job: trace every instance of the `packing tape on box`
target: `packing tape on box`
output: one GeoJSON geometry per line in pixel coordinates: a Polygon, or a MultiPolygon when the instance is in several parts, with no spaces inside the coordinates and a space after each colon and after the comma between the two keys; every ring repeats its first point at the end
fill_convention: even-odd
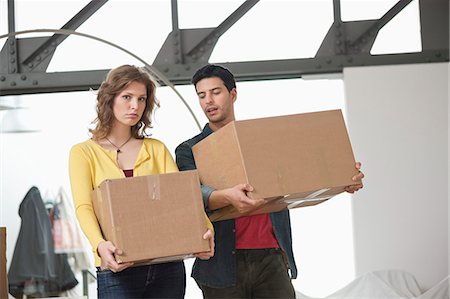
{"type": "Polygon", "coordinates": [[[323,197],[318,197],[313,199],[299,200],[292,203],[288,204],[287,208],[290,209],[292,209],[300,205],[304,204],[308,202],[323,201],[330,199],[333,196],[325,196],[323,197]]]}
{"type": "Polygon", "coordinates": [[[322,200],[326,200],[332,197],[333,196],[328,195],[322,196],[318,196],[330,190],[330,188],[324,188],[319,190],[318,190],[308,195],[303,198],[289,199],[283,199],[285,198],[289,196],[290,196],[290,194],[285,196],[282,200],[283,201],[288,204],[287,208],[290,209],[302,204],[306,202],[322,200]]]}
{"type": "Polygon", "coordinates": [[[159,176],[151,176],[147,177],[147,190],[148,198],[152,201],[161,199],[160,192],[160,180],[159,176]]]}
{"type": "MultiPolygon", "coordinates": [[[[300,198],[300,197],[293,199],[284,199],[287,197],[291,196],[291,194],[288,194],[283,197],[284,198],[280,200],[280,202],[282,201],[288,203],[293,203],[299,201],[299,199],[306,201],[309,200],[321,199],[325,197],[317,197],[320,195],[330,190],[330,188],[322,188],[324,189],[320,189],[304,197],[300,198]]],[[[325,196],[329,198],[332,196],[325,196]]]]}

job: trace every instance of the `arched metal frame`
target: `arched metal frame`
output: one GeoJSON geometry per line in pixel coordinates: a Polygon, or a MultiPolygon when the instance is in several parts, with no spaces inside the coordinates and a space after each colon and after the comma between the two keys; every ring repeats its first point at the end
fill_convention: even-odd
{"type": "MultiPolygon", "coordinates": [[[[311,58],[234,62],[221,63],[234,73],[238,81],[298,78],[305,75],[342,73],[343,67],[440,62],[449,62],[449,0],[419,0],[422,52],[378,55],[371,55],[370,51],[379,31],[413,0],[400,0],[378,20],[353,21],[342,22],[340,11],[340,0],[333,0],[334,21],[315,56],[311,58]]],[[[38,37],[18,39],[14,36],[10,36],[0,53],[0,95],[9,95],[69,91],[80,91],[98,87],[109,70],[93,70],[50,73],[46,70],[58,45],[64,41],[67,35],[56,33],[50,37],[38,37]]],[[[209,28],[179,29],[178,24],[177,0],[171,0],[172,8],[172,29],[152,65],[174,85],[189,84],[192,72],[207,63],[219,38],[260,0],[247,0],[217,27],[209,28]]],[[[92,0],[60,29],[74,31],[109,0],[92,0]]],[[[14,7],[14,0],[8,0],[8,29],[10,33],[15,32],[14,7]]]]}
{"type": "MultiPolygon", "coordinates": [[[[7,38],[14,38],[20,35],[34,33],[55,33],[67,36],[72,35],[76,35],[84,37],[95,40],[101,42],[118,49],[126,53],[139,61],[144,65],[143,68],[153,79],[164,84],[172,89],[186,107],[196,123],[197,127],[201,132],[201,126],[197,118],[190,107],[187,102],[168,78],[158,70],[154,67],[149,64],[144,60],[138,56],[126,49],[116,44],[98,37],[91,35],[66,29],[36,29],[34,30],[29,30],[18,32],[12,32],[4,35],[0,35],[0,39],[7,38]]],[[[26,80],[26,75],[21,75],[21,80],[26,80]]],[[[34,84],[35,82],[31,83],[34,84]]]]}

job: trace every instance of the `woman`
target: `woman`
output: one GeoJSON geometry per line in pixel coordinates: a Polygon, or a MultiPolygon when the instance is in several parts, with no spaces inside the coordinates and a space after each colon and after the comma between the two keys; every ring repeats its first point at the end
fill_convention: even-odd
{"type": "MultiPolygon", "coordinates": [[[[163,143],[153,138],[145,138],[144,130],[151,127],[151,113],[158,104],[155,95],[155,84],[148,75],[136,67],[128,65],[123,65],[110,71],[106,79],[100,86],[97,96],[97,117],[94,122],[97,126],[89,131],[92,135],[91,139],[73,146],[70,153],[70,179],[77,216],[82,228],[93,248],[97,273],[98,298],[184,298],[186,282],[184,263],[181,261],[161,264],[132,267],[132,263],[117,264],[115,256],[123,253],[110,241],[104,239],[92,206],[91,191],[104,180],[109,179],[165,173],[179,171],[171,155],[163,143]]],[[[214,254],[212,224],[207,220],[209,229],[203,237],[210,240],[211,252],[197,254],[196,256],[206,260],[214,254]]]]}

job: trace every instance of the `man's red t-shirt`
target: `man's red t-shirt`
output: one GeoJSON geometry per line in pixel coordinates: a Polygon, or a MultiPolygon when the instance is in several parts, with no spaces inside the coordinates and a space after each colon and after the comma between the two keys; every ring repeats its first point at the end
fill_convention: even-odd
{"type": "Polygon", "coordinates": [[[258,214],[260,215],[246,216],[240,217],[236,219],[236,249],[250,249],[273,248],[279,248],[279,245],[276,239],[274,234],[272,225],[269,214],[258,214]]]}

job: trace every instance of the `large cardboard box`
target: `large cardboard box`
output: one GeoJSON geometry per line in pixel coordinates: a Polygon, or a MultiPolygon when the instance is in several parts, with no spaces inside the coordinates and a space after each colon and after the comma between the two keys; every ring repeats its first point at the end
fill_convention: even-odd
{"type": "Polygon", "coordinates": [[[0,299],[7,299],[8,297],[8,283],[7,277],[6,256],[6,227],[0,227],[0,299]]]}
{"type": "Polygon", "coordinates": [[[197,170],[173,173],[106,180],[99,185],[93,192],[94,209],[104,235],[106,239],[111,241],[125,253],[121,256],[116,258],[118,262],[130,262],[151,264],[184,259],[197,252],[209,251],[209,242],[202,238],[207,229],[197,170]]]}
{"type": "Polygon", "coordinates": [[[240,214],[231,206],[224,207],[209,216],[212,221],[224,220],[248,215],[279,211],[288,208],[316,205],[343,191],[346,186],[356,184],[350,179],[359,172],[355,169],[355,160],[341,110],[325,111],[231,122],[195,145],[193,152],[201,182],[216,189],[228,188],[241,183],[249,183],[255,190],[247,195],[251,198],[264,198],[270,202],[261,208],[246,214],[240,214]]]}

